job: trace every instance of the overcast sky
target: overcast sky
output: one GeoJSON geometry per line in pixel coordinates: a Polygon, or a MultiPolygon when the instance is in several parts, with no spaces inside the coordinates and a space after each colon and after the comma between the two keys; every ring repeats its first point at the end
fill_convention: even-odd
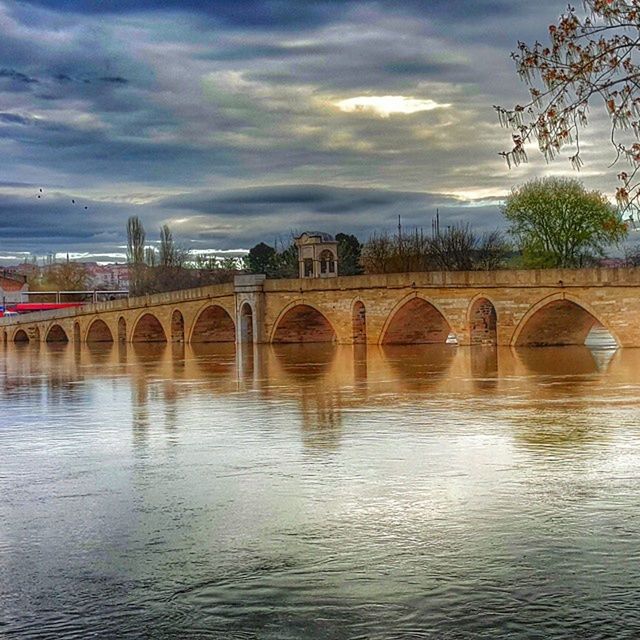
{"type": "MultiPolygon", "coordinates": [[[[500,225],[499,201],[513,186],[540,174],[574,175],[566,158],[549,165],[534,152],[528,165],[510,171],[497,153],[509,146],[509,133],[498,126],[492,104],[512,105],[526,99],[527,91],[516,75],[510,54],[519,40],[545,39],[547,27],[566,7],[561,0],[381,0],[374,2],[355,0],[172,0],[44,0],[28,2],[0,1],[0,261],[11,262],[23,252],[122,256],[127,216],[141,217],[151,240],[156,238],[160,224],[168,222],[181,245],[203,249],[237,249],[307,229],[356,233],[363,241],[374,231],[394,228],[400,213],[404,225],[429,227],[438,207],[444,224],[464,219],[481,231],[500,225]]],[[[583,181],[613,195],[616,169],[607,168],[612,158],[605,129],[596,122],[585,142],[583,181]]]]}

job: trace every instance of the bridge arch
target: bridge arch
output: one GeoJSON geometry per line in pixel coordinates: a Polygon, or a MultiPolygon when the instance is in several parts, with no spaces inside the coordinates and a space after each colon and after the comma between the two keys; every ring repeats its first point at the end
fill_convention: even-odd
{"type": "Polygon", "coordinates": [[[254,340],[254,320],[255,314],[252,305],[247,301],[242,303],[240,310],[240,319],[241,343],[252,343],[254,340]]]}
{"type": "Polygon", "coordinates": [[[107,324],[101,318],[97,318],[92,321],[86,333],[86,343],[107,342],[113,342],[113,336],[111,331],[107,324]]]}
{"type": "Polygon", "coordinates": [[[274,343],[317,343],[336,342],[337,336],[335,329],[324,313],[314,306],[302,301],[296,301],[288,305],[283,309],[275,322],[270,341],[274,343]]]}
{"type": "Polygon", "coordinates": [[[550,346],[583,345],[588,334],[594,326],[602,326],[610,333],[618,345],[622,343],[612,330],[602,322],[589,304],[563,292],[545,297],[530,308],[520,321],[514,332],[511,342],[511,346],[550,346]]]}
{"type": "Polygon", "coordinates": [[[233,319],[227,310],[219,304],[209,302],[197,314],[191,331],[190,342],[206,343],[213,342],[235,342],[236,338],[236,327],[233,319]]]}
{"type": "Polygon", "coordinates": [[[411,294],[398,302],[389,315],[382,330],[380,344],[419,344],[446,343],[449,335],[452,331],[452,327],[441,310],[432,302],[415,294],[411,294]]]}
{"type": "Polygon", "coordinates": [[[493,346],[497,345],[497,313],[495,305],[491,299],[484,294],[477,294],[471,301],[468,308],[467,317],[467,323],[469,331],[469,339],[471,345],[489,345],[493,346]]]}
{"type": "Polygon", "coordinates": [[[58,324],[53,324],[49,329],[46,335],[45,342],[50,343],[68,343],[69,339],[66,333],[62,327],[58,324]]]}
{"type": "Polygon", "coordinates": [[[153,313],[145,312],[139,316],[134,326],[132,336],[132,342],[167,342],[165,331],[159,319],[153,313]]]}
{"type": "Polygon", "coordinates": [[[125,318],[121,315],[118,320],[117,328],[118,334],[118,343],[127,343],[127,324],[125,318]]]}
{"type": "Polygon", "coordinates": [[[15,333],[13,337],[13,342],[16,343],[29,343],[30,339],[27,333],[24,329],[18,329],[15,333]]]}
{"type": "Polygon", "coordinates": [[[185,324],[184,317],[181,311],[175,308],[171,317],[171,341],[180,343],[184,342],[185,336],[185,324]]]}
{"type": "Polygon", "coordinates": [[[353,304],[352,309],[352,328],[353,344],[365,344],[367,340],[366,313],[366,307],[362,300],[357,299],[353,304]]]}

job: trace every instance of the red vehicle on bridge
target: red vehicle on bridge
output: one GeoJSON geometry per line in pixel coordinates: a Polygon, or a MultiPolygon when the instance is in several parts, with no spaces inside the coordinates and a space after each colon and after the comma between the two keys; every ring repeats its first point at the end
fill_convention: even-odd
{"type": "Polygon", "coordinates": [[[7,315],[20,315],[40,311],[45,311],[76,307],[81,307],[84,303],[71,302],[65,303],[48,303],[50,302],[38,303],[18,303],[4,308],[0,307],[0,317],[7,315]]]}

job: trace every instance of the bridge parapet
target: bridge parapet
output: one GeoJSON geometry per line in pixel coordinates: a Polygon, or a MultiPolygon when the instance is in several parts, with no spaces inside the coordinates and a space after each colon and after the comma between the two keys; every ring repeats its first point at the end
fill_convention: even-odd
{"type": "Polygon", "coordinates": [[[552,286],[640,286],[640,268],[590,268],[586,269],[497,270],[491,271],[443,271],[371,274],[355,276],[342,276],[332,279],[271,279],[264,282],[264,292],[289,291],[297,290],[304,291],[374,288],[405,288],[412,285],[420,287],[529,287],[552,286]]]}

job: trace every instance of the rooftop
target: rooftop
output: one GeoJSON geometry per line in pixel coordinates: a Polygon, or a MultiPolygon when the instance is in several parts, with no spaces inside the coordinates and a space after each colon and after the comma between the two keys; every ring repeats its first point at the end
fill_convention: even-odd
{"type": "Polygon", "coordinates": [[[335,242],[335,238],[330,234],[325,232],[317,231],[305,231],[299,236],[294,239],[298,240],[305,236],[309,238],[318,238],[322,242],[335,242]]]}

